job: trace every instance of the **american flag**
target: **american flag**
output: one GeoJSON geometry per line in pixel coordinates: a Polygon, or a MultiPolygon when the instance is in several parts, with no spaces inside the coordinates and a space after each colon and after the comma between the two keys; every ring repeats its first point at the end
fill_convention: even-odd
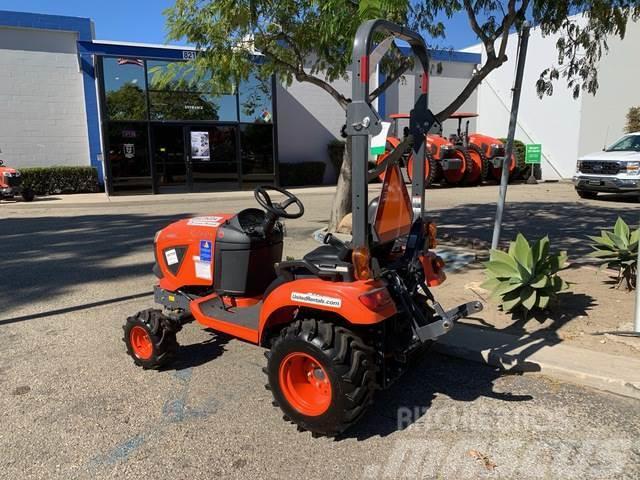
{"type": "Polygon", "coordinates": [[[136,65],[142,67],[144,66],[144,63],[142,59],[128,58],[118,58],[117,62],[119,66],[120,65],[136,65]]]}

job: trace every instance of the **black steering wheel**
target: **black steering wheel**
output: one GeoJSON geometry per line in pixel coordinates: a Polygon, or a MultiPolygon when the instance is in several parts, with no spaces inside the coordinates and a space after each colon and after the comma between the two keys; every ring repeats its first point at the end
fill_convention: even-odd
{"type": "Polygon", "coordinates": [[[280,218],[293,219],[300,218],[304,213],[304,207],[300,199],[288,191],[282,188],[274,186],[267,186],[263,185],[255,188],[254,193],[255,198],[259,205],[272,214],[280,218]],[[287,197],[285,201],[281,203],[273,202],[266,190],[272,190],[278,192],[287,197]],[[287,212],[286,209],[294,203],[298,206],[298,212],[292,213],[287,212]]]}

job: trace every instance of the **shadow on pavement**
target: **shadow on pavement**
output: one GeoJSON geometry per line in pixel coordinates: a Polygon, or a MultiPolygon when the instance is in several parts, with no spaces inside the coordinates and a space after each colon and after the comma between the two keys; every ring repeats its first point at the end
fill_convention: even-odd
{"type": "MultiPolygon", "coordinates": [[[[564,202],[518,202],[508,203],[504,214],[501,240],[505,245],[516,237],[516,233],[523,233],[530,241],[549,234],[552,251],[567,250],[570,261],[591,252],[587,235],[598,235],[602,229],[612,229],[618,216],[622,217],[629,225],[637,225],[640,207],[637,203],[630,203],[619,204],[629,208],[614,208],[606,206],[611,202],[598,201],[597,205],[593,203],[577,202],[572,203],[564,202]]],[[[454,237],[472,240],[477,239],[491,243],[495,213],[495,203],[482,204],[467,204],[445,209],[428,211],[429,218],[435,220],[441,231],[454,237]]]]}
{"type": "MultiPolygon", "coordinates": [[[[0,303],[4,311],[32,304],[43,303],[64,295],[71,288],[91,282],[111,282],[150,274],[153,261],[153,239],[155,232],[170,223],[189,214],[171,215],[124,214],[86,215],[67,217],[46,216],[48,217],[3,218],[0,234],[0,244],[4,253],[1,263],[6,281],[0,282],[0,303]],[[141,260],[126,260],[142,252],[146,255],[141,260]]],[[[105,301],[114,293],[106,290],[97,298],[96,302],[105,301]]]]}
{"type": "Polygon", "coordinates": [[[471,402],[481,397],[487,397],[506,402],[520,402],[532,400],[532,395],[520,395],[507,392],[498,392],[494,390],[494,381],[509,374],[494,368],[453,358],[445,357],[435,353],[430,353],[405,374],[398,382],[389,389],[378,393],[369,411],[361,421],[337,439],[354,438],[364,440],[376,436],[383,437],[404,429],[417,422],[430,424],[430,408],[434,399],[442,395],[461,402],[471,402]]]}
{"type": "Polygon", "coordinates": [[[219,357],[226,351],[226,346],[232,338],[229,336],[208,328],[204,330],[211,336],[203,342],[187,345],[180,345],[175,360],[163,370],[182,370],[202,365],[219,357]]]}

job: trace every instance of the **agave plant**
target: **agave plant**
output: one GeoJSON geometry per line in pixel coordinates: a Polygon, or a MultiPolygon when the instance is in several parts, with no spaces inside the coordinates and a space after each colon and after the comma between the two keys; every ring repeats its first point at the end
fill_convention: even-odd
{"type": "Polygon", "coordinates": [[[508,312],[519,308],[528,311],[547,308],[558,292],[568,288],[568,284],[558,276],[557,272],[565,267],[567,258],[566,251],[553,255],[549,253],[550,244],[547,236],[538,240],[531,246],[522,234],[518,234],[515,241],[510,243],[508,253],[498,250],[490,250],[490,260],[485,264],[487,279],[481,286],[492,292],[491,296],[499,300],[504,311],[508,312]]]}
{"type": "Polygon", "coordinates": [[[619,217],[615,223],[613,231],[603,230],[600,237],[594,236],[588,237],[595,242],[591,246],[595,250],[588,255],[594,257],[603,262],[602,267],[607,267],[618,271],[617,286],[619,288],[624,280],[628,290],[633,290],[636,286],[638,247],[640,235],[640,228],[632,232],[629,227],[623,219],[619,217]]]}

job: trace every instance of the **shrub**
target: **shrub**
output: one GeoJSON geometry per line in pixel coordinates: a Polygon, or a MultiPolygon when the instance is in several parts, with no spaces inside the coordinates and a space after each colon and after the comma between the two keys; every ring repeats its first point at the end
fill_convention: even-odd
{"type": "Polygon", "coordinates": [[[629,227],[623,219],[619,216],[612,231],[603,230],[600,237],[594,236],[588,237],[595,242],[590,246],[595,250],[588,255],[594,257],[603,262],[602,267],[607,267],[616,270],[618,274],[617,283],[617,289],[625,280],[628,291],[632,290],[636,287],[637,263],[638,247],[640,236],[640,228],[632,232],[629,227]]]}
{"type": "Polygon", "coordinates": [[[304,162],[302,163],[284,163],[280,164],[280,184],[285,187],[289,186],[300,186],[319,185],[323,183],[324,172],[326,167],[326,164],[322,162],[304,162]]]}
{"type": "Polygon", "coordinates": [[[485,264],[488,279],[481,285],[492,292],[491,296],[500,300],[501,306],[505,312],[512,311],[518,308],[527,312],[536,309],[546,309],[554,299],[559,292],[568,288],[568,284],[558,276],[557,272],[565,267],[567,256],[565,251],[555,255],[549,253],[550,244],[548,237],[541,238],[531,246],[522,234],[518,234],[516,240],[510,243],[508,253],[497,250],[490,250],[490,261],[485,264]]]}
{"type": "Polygon", "coordinates": [[[23,180],[23,187],[32,189],[37,195],[43,195],[67,193],[90,193],[99,191],[98,177],[96,169],[92,167],[60,166],[58,167],[45,167],[23,168],[20,169],[23,180]]]}
{"type": "Polygon", "coordinates": [[[626,116],[626,120],[625,131],[627,133],[631,133],[635,132],[640,131],[640,107],[631,107],[628,112],[626,116]]]}
{"type": "MultiPolygon", "coordinates": [[[[517,174],[517,178],[522,178],[527,179],[530,175],[531,169],[531,165],[525,163],[525,151],[526,147],[524,143],[520,140],[514,139],[514,152],[516,160],[517,174]]],[[[535,165],[534,174],[535,178],[539,180],[541,179],[541,170],[539,165],[535,165]]],[[[499,140],[503,142],[506,147],[507,138],[500,138],[499,140]]]]}

